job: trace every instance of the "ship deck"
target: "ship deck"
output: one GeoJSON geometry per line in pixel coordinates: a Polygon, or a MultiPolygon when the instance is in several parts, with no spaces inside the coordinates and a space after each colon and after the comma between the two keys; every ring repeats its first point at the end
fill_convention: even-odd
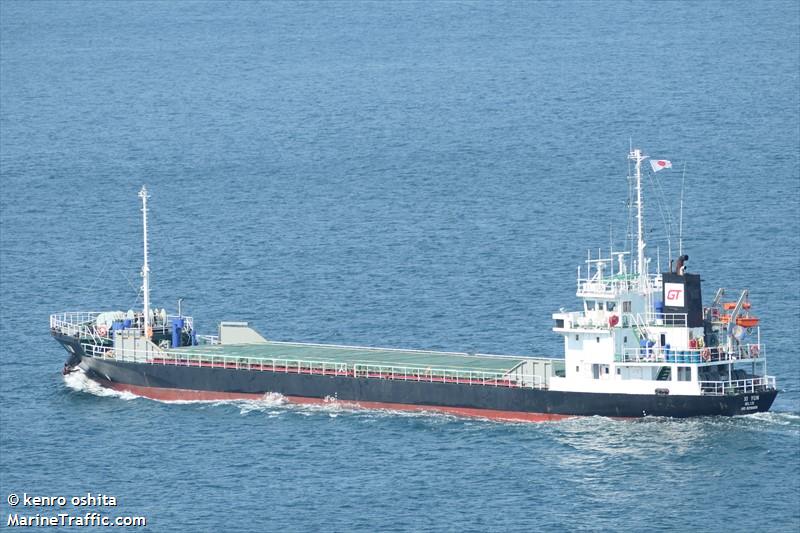
{"type": "Polygon", "coordinates": [[[211,356],[223,356],[227,358],[233,358],[273,360],[278,359],[335,363],[351,365],[366,365],[439,369],[501,373],[509,372],[525,360],[521,357],[480,354],[410,350],[280,342],[270,341],[265,343],[251,344],[226,344],[193,346],[169,350],[187,356],[196,356],[199,360],[211,356]]]}

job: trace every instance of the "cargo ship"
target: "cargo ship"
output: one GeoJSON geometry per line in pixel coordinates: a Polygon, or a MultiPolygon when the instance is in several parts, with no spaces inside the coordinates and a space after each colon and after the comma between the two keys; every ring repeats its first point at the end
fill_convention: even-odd
{"type": "MultiPolygon", "coordinates": [[[[104,387],[158,400],[213,400],[258,399],[277,392],[290,402],[309,403],[335,402],[367,408],[434,411],[504,420],[539,421],[591,415],[626,418],[651,416],[682,417],[747,414],[769,410],[777,394],[775,378],[767,374],[767,361],[759,324],[747,290],[717,289],[708,305],[703,305],[700,275],[686,271],[688,256],[682,253],[662,272],[650,272],[650,260],[645,254],[642,164],[647,158],[640,149],[631,149],[629,172],[629,219],[632,225],[635,207],[636,239],[631,235],[630,251],[588,257],[585,269],[578,268],[577,295],[582,305],[578,310],[553,313],[553,332],[563,337],[563,357],[540,357],[462,353],[271,341],[245,322],[221,321],[215,333],[203,335],[195,331],[193,317],[151,308],[147,234],[148,192],[141,188],[143,238],[142,305],[141,310],[57,313],[50,316],[50,333],[69,353],[63,372],[81,371],[104,387]]],[[[666,161],[650,159],[654,173],[666,161]]]]}

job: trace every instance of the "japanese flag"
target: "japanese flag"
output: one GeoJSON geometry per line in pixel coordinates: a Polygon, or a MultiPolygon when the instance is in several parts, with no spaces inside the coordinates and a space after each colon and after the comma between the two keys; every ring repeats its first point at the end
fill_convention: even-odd
{"type": "Polygon", "coordinates": [[[659,160],[651,159],[650,161],[653,171],[656,172],[666,168],[672,168],[672,163],[668,160],[659,160]]]}

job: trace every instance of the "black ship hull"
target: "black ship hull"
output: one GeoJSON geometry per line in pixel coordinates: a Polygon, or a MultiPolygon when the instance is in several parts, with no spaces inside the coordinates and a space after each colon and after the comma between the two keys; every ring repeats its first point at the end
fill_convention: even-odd
{"type": "MultiPolygon", "coordinates": [[[[633,418],[648,416],[685,417],[724,415],[731,416],[769,410],[778,391],[770,389],[744,394],[688,396],[672,395],[645,395],[571,392],[458,383],[416,381],[264,371],[240,369],[181,366],[126,362],[74,353],[68,361],[69,366],[77,365],[85,371],[88,377],[107,387],[159,400],[207,400],[260,398],[269,393],[279,393],[292,402],[316,403],[334,400],[369,408],[383,408],[403,410],[436,410],[461,415],[510,420],[542,421],[574,416],[599,416],[633,418]]],[[[60,338],[61,343],[79,352],[80,344],[70,342],[69,338],[60,338]]]]}

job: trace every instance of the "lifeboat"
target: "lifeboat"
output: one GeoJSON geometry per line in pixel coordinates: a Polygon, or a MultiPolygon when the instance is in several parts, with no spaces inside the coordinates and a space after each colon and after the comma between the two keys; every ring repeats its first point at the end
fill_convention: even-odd
{"type": "Polygon", "coordinates": [[[736,324],[743,327],[748,328],[757,326],[759,323],[759,319],[756,317],[746,316],[736,318],[736,324]]]}
{"type": "MultiPolygon", "coordinates": [[[[742,316],[736,318],[736,324],[745,328],[754,327],[759,324],[759,318],[750,316],[742,316]]],[[[724,314],[720,316],[720,322],[724,324],[728,324],[731,319],[731,314],[724,314]]]]}
{"type": "MultiPolygon", "coordinates": [[[[733,310],[736,306],[736,302],[725,302],[721,305],[723,305],[723,309],[729,311],[733,310]]],[[[744,302],[742,306],[743,309],[748,310],[752,307],[751,306],[750,302],[744,302]]]]}

